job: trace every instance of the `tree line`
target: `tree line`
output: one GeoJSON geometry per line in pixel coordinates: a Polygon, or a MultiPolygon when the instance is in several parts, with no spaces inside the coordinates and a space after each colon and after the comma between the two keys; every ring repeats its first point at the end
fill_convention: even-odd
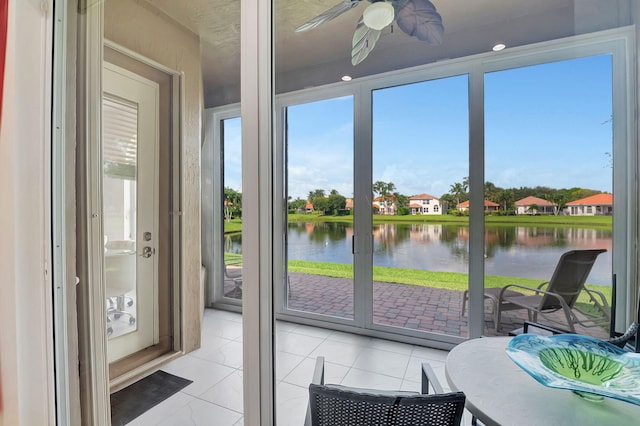
{"type": "MultiPolygon", "coordinates": [[[[603,192],[579,187],[557,189],[544,186],[502,188],[488,181],[484,185],[484,198],[495,203],[499,204],[499,214],[510,215],[515,213],[515,201],[531,196],[544,199],[555,204],[554,214],[559,215],[569,202],[603,192]]],[[[308,203],[312,203],[314,211],[327,215],[349,214],[346,210],[346,198],[333,188],[327,192],[321,188],[309,192],[306,199],[289,197],[288,202],[289,212],[304,212],[308,203]]],[[[396,208],[396,215],[409,215],[409,202],[410,196],[400,193],[393,182],[375,181],[372,186],[373,196],[383,204],[389,205],[393,204],[396,208]]],[[[443,213],[455,209],[457,205],[469,199],[469,177],[464,177],[462,181],[451,184],[449,191],[439,197],[443,213]]],[[[224,212],[226,220],[241,216],[241,204],[242,194],[228,187],[224,187],[224,212]]],[[[532,205],[533,210],[539,206],[532,205]]]]}
{"type": "MultiPolygon", "coordinates": [[[[484,198],[495,203],[499,204],[499,213],[507,215],[515,214],[515,202],[530,196],[540,198],[555,204],[554,209],[554,214],[559,215],[566,207],[567,203],[601,193],[601,191],[576,187],[557,189],[545,186],[527,187],[516,187],[504,188],[497,186],[491,182],[487,181],[484,185],[484,198]]],[[[456,182],[451,185],[448,193],[444,194],[439,198],[445,209],[454,208],[460,203],[469,200],[469,178],[465,177],[461,182],[456,182]]],[[[532,205],[531,208],[537,210],[538,206],[532,205]]]]}
{"type": "Polygon", "coordinates": [[[289,212],[295,212],[306,211],[307,202],[313,204],[313,210],[326,214],[334,215],[347,214],[346,207],[346,198],[335,189],[331,189],[327,195],[323,189],[317,189],[313,191],[310,191],[307,197],[307,200],[303,200],[298,197],[293,201],[289,196],[289,212]]]}

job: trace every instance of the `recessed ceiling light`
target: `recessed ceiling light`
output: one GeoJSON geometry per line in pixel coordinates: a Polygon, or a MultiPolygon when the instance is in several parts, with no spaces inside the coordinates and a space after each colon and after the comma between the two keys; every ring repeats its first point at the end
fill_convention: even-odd
{"type": "Polygon", "coordinates": [[[344,81],[351,81],[352,79],[352,77],[348,75],[345,75],[341,77],[341,80],[344,81]]]}
{"type": "Polygon", "coordinates": [[[492,49],[494,51],[500,51],[506,48],[506,45],[502,43],[501,43],[494,45],[492,49]]]}

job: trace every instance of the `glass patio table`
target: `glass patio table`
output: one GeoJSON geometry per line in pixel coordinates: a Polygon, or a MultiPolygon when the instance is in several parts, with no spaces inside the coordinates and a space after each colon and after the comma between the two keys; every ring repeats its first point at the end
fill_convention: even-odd
{"type": "Polygon", "coordinates": [[[601,402],[585,400],[570,390],[550,388],[539,383],[514,363],[507,355],[506,348],[512,337],[488,337],[469,340],[452,349],[446,359],[446,378],[452,391],[463,391],[466,396],[466,409],[478,418],[485,426],[500,425],[536,425],[623,425],[640,424],[640,406],[607,397],[601,402]]]}

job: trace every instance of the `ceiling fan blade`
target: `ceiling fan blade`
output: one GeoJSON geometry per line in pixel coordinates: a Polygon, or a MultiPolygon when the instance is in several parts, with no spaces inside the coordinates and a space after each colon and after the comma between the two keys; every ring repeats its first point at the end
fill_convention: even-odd
{"type": "Polygon", "coordinates": [[[346,12],[359,5],[362,0],[342,0],[341,2],[305,23],[298,27],[294,32],[301,32],[309,30],[314,28],[324,23],[329,21],[346,12]]]}
{"type": "Polygon", "coordinates": [[[375,30],[368,27],[364,24],[363,16],[361,16],[355,29],[352,44],[352,63],[354,66],[358,64],[367,57],[370,52],[374,47],[380,36],[382,30],[375,30]]]}
{"type": "Polygon", "coordinates": [[[443,39],[444,29],[441,16],[437,11],[434,5],[428,0],[409,0],[397,4],[396,9],[396,22],[398,27],[406,33],[430,44],[437,45],[441,44],[443,39]]]}

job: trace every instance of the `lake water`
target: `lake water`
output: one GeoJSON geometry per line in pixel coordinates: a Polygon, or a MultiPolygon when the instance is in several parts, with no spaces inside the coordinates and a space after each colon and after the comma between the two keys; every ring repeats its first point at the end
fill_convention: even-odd
{"type": "MultiPolygon", "coordinates": [[[[547,281],[551,276],[561,254],[571,249],[589,249],[604,248],[609,250],[599,256],[586,282],[594,284],[611,285],[611,261],[612,233],[608,230],[580,228],[504,226],[495,227],[487,226],[485,232],[485,274],[492,275],[533,278],[547,281]]],[[[468,254],[469,226],[457,224],[383,224],[374,226],[374,265],[428,270],[432,271],[468,273],[468,254]]],[[[288,227],[288,259],[342,263],[352,263],[351,245],[353,230],[350,224],[338,223],[290,223],[288,227]]],[[[229,237],[226,251],[241,252],[241,235],[229,237]]]]}

